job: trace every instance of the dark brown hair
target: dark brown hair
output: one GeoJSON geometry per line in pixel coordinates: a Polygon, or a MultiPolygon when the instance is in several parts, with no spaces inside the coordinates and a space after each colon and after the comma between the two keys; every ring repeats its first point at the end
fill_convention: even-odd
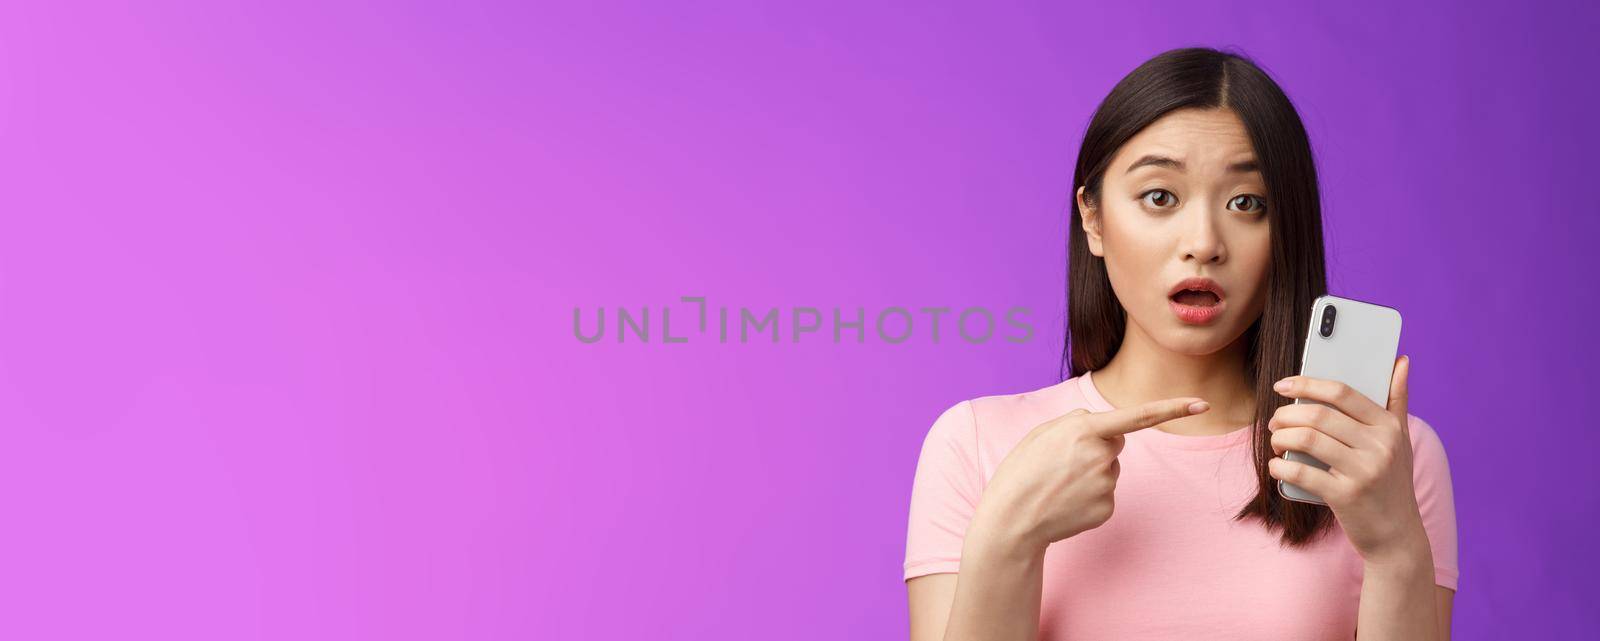
{"type": "MultiPolygon", "coordinates": [[[[1308,543],[1330,529],[1334,519],[1328,507],[1284,500],[1266,468],[1272,453],[1266,424],[1276,409],[1289,401],[1271,390],[1272,382],[1298,372],[1301,341],[1309,323],[1313,299],[1327,292],[1318,181],[1308,137],[1296,109],[1275,81],[1245,55],[1206,48],[1186,48],[1167,51],[1140,65],[1120,81],[1099,106],[1087,128],[1076,164],[1073,191],[1085,186],[1085,200],[1094,207],[1107,166],[1119,148],[1140,131],[1171,111],[1186,108],[1231,108],[1244,123],[1266,185],[1271,248],[1264,312],[1243,334],[1248,347],[1246,375],[1255,393],[1255,423],[1252,429],[1252,453],[1259,487],[1256,495],[1234,519],[1258,518],[1267,528],[1281,530],[1281,542],[1292,547],[1308,543]]],[[[1077,200],[1072,198],[1068,259],[1068,330],[1063,352],[1063,377],[1076,376],[1105,367],[1120,348],[1126,326],[1125,312],[1111,289],[1104,260],[1089,251],[1077,200]]]]}

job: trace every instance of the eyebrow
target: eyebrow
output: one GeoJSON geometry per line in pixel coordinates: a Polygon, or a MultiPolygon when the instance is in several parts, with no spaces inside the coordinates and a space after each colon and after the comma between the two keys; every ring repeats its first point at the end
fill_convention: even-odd
{"type": "MultiPolygon", "coordinates": [[[[1125,173],[1129,173],[1138,168],[1145,166],[1163,167],[1181,171],[1186,170],[1183,162],[1168,157],[1152,155],[1146,155],[1130,165],[1125,173]]],[[[1228,168],[1229,173],[1240,173],[1258,171],[1259,165],[1255,159],[1251,159],[1232,164],[1228,168]]]]}

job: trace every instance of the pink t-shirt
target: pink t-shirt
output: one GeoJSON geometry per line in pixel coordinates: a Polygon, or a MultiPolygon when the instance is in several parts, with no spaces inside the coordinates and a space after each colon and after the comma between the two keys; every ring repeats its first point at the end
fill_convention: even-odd
{"type": "MultiPolygon", "coordinates": [[[[1363,572],[1361,560],[1340,526],[1304,550],[1280,547],[1279,537],[1254,521],[1231,518],[1256,492],[1247,428],[1216,436],[1183,436],[1151,428],[1129,433],[1121,456],[1114,514],[1104,525],[1048,546],[1044,559],[1040,639],[1231,639],[1353,639],[1363,572]]],[[[954,405],[935,421],[925,439],[913,483],[904,578],[959,570],[964,535],[987,483],[1006,454],[1037,424],[1082,407],[1096,413],[1113,409],[1086,374],[1030,393],[981,397],[954,405]]],[[[1432,427],[1413,415],[1410,419],[1415,488],[1423,523],[1431,544],[1437,584],[1455,590],[1458,577],[1456,526],[1451,479],[1443,445],[1432,427]]]]}

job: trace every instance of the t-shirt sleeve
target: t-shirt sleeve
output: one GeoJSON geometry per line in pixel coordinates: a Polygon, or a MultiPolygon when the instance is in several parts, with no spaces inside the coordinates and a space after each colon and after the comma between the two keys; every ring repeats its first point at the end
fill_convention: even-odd
{"type": "Polygon", "coordinates": [[[948,409],[934,421],[923,442],[914,477],[910,503],[905,562],[903,567],[905,580],[929,574],[958,572],[965,532],[975,513],[982,491],[982,479],[977,457],[977,432],[971,401],[962,401],[948,409]]]}
{"type": "Polygon", "coordinates": [[[1432,551],[1436,584],[1453,590],[1457,589],[1459,574],[1457,525],[1452,482],[1447,456],[1440,437],[1430,425],[1414,415],[1408,415],[1413,451],[1414,487],[1423,523],[1432,551]]]}

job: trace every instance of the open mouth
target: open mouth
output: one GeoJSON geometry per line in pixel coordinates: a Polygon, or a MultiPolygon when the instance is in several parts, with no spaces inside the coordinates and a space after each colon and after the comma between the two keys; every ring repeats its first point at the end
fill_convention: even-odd
{"type": "Polygon", "coordinates": [[[1202,325],[1210,323],[1221,315],[1225,295],[1220,285],[1214,280],[1207,278],[1188,278],[1176,284],[1169,292],[1170,305],[1177,318],[1184,323],[1194,325],[1202,325]]]}
{"type": "Polygon", "coordinates": [[[1214,292],[1203,290],[1185,289],[1170,297],[1174,302],[1183,305],[1202,307],[1211,307],[1217,305],[1221,300],[1214,292]]]}

